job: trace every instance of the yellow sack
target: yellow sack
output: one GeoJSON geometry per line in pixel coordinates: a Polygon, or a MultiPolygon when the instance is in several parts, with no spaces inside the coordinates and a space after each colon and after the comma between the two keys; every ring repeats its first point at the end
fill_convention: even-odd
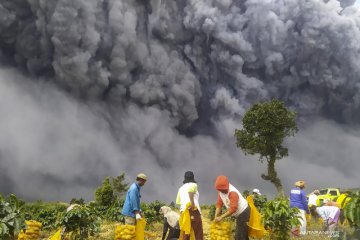
{"type": "Polygon", "coordinates": [[[116,227],[115,232],[115,240],[119,240],[128,239],[134,240],[136,236],[136,232],[135,227],[134,225],[120,225],[116,227]]]}
{"type": "Polygon", "coordinates": [[[61,233],[62,229],[61,228],[49,239],[52,240],[61,240],[61,233]]]}
{"type": "Polygon", "coordinates": [[[18,236],[18,240],[26,240],[26,233],[25,235],[24,230],[21,230],[18,236]]]}
{"type": "Polygon", "coordinates": [[[210,226],[210,240],[223,240],[227,239],[227,240],[231,239],[231,223],[229,222],[213,222],[210,226]]]}
{"type": "Polygon", "coordinates": [[[246,199],[248,203],[251,210],[250,214],[250,218],[248,224],[248,236],[251,237],[256,238],[260,238],[264,236],[266,232],[261,220],[261,215],[257,209],[254,204],[253,197],[252,195],[249,195],[246,199]]]}
{"type": "Polygon", "coordinates": [[[183,234],[188,235],[190,234],[190,240],[194,240],[195,238],[194,232],[193,231],[191,227],[191,222],[190,213],[188,209],[191,205],[190,201],[186,206],[185,210],[181,213],[179,221],[179,223],[181,234],[179,239],[182,239],[183,234]]]}
{"type": "Polygon", "coordinates": [[[26,225],[30,228],[41,228],[42,226],[42,224],[41,223],[34,220],[28,220],[30,221],[25,221],[26,225]]]}
{"type": "Polygon", "coordinates": [[[136,225],[135,234],[136,235],[135,240],[144,240],[146,221],[144,218],[140,218],[142,219],[136,221],[136,225]]]}
{"type": "Polygon", "coordinates": [[[305,215],[306,217],[307,226],[310,226],[311,222],[311,214],[307,214],[305,215]]]}

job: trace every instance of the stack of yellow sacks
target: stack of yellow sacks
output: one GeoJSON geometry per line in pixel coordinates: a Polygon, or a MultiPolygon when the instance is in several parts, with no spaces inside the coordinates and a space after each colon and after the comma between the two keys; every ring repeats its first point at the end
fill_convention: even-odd
{"type": "Polygon", "coordinates": [[[120,225],[116,227],[115,232],[115,240],[131,240],[135,239],[136,235],[136,230],[134,225],[120,225]]]}
{"type": "Polygon", "coordinates": [[[41,223],[33,220],[28,220],[30,221],[25,221],[27,226],[27,227],[26,231],[22,230],[19,235],[18,238],[18,240],[38,240],[40,237],[40,232],[42,225],[41,223]]]}
{"type": "Polygon", "coordinates": [[[221,222],[217,223],[215,222],[211,224],[210,229],[210,240],[227,240],[231,239],[231,223],[229,222],[221,222]]]}

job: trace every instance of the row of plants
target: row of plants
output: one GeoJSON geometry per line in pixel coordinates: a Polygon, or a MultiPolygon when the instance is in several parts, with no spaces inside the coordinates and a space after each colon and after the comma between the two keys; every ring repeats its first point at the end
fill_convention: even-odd
{"type": "MultiPolygon", "coordinates": [[[[67,204],[63,203],[46,203],[39,201],[32,203],[26,203],[20,200],[15,195],[11,195],[6,198],[0,197],[0,239],[14,239],[21,229],[26,229],[25,220],[35,220],[42,223],[42,229],[48,231],[56,230],[62,228],[64,232],[72,232],[72,239],[85,239],[89,236],[95,235],[100,229],[100,223],[103,221],[122,222],[123,218],[121,214],[121,210],[125,201],[121,199],[116,200],[109,206],[104,206],[95,201],[88,204],[82,204],[68,212],[66,210],[67,204]]],[[[159,213],[159,208],[165,204],[159,201],[155,201],[148,204],[142,203],[141,207],[144,215],[148,223],[157,222],[162,219],[159,213]]]]}

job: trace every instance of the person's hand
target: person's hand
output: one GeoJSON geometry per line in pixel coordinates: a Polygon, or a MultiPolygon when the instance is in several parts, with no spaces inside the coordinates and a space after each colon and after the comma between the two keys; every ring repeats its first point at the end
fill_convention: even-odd
{"type": "Polygon", "coordinates": [[[188,208],[188,210],[195,210],[196,209],[195,205],[190,205],[188,208]]]}
{"type": "Polygon", "coordinates": [[[215,218],[215,222],[219,222],[222,221],[222,217],[220,216],[219,216],[215,218]]]}
{"type": "Polygon", "coordinates": [[[142,218],[140,214],[138,213],[135,215],[136,219],[136,220],[140,220],[142,218]]]}

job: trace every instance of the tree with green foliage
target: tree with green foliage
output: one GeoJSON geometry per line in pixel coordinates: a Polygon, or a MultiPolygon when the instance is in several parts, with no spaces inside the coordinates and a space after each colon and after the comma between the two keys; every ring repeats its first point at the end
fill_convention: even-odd
{"type": "Polygon", "coordinates": [[[288,149],[282,145],[285,137],[294,136],[298,129],[295,121],[296,113],[287,109],[282,101],[277,100],[273,100],[269,102],[255,104],[246,112],[242,122],[243,122],[243,129],[235,129],[236,145],[243,150],[245,154],[260,154],[259,160],[262,162],[266,159],[268,166],[267,174],[262,174],[262,178],[274,184],[278,192],[279,196],[285,196],[284,193],[282,184],[275,169],[275,162],[285,156],[288,156],[288,149]]]}
{"type": "Polygon", "coordinates": [[[125,182],[125,173],[122,173],[122,174],[116,177],[111,177],[111,181],[113,190],[116,195],[120,197],[122,197],[126,192],[128,188],[128,184],[129,183],[125,182]]]}
{"type": "Polygon", "coordinates": [[[96,203],[102,206],[110,206],[114,203],[115,199],[115,197],[113,189],[110,183],[110,178],[108,177],[103,181],[102,186],[98,187],[95,192],[95,199],[96,203]]]}

